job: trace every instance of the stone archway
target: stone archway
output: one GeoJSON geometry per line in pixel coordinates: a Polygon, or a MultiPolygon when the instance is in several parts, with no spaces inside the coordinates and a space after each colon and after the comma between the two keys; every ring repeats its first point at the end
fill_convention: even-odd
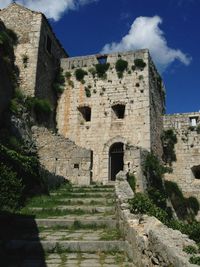
{"type": "Polygon", "coordinates": [[[122,170],[124,169],[124,144],[120,142],[116,143],[115,143],[110,147],[109,152],[109,171],[108,176],[109,174],[109,180],[111,181],[115,181],[117,173],[122,170]]]}
{"type": "Polygon", "coordinates": [[[109,170],[109,163],[110,159],[109,154],[110,154],[110,150],[114,144],[118,143],[122,143],[123,145],[123,151],[125,151],[125,147],[128,142],[126,139],[120,136],[116,136],[108,141],[104,146],[102,157],[103,159],[101,163],[101,168],[102,172],[101,173],[102,181],[104,184],[108,183],[110,179],[109,170]]]}

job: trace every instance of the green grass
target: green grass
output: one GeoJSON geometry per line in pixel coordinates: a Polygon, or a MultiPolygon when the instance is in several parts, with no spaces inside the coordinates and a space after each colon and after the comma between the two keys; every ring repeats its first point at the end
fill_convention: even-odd
{"type": "Polygon", "coordinates": [[[33,215],[37,217],[35,218],[40,218],[57,217],[71,215],[75,215],[79,216],[87,214],[96,214],[98,213],[95,209],[91,212],[87,212],[83,210],[79,209],[70,210],[68,209],[62,209],[64,210],[57,209],[53,209],[45,208],[41,210],[32,210],[26,207],[21,210],[21,214],[26,215],[33,215]]]}
{"type": "Polygon", "coordinates": [[[121,239],[122,236],[121,235],[120,231],[117,229],[106,229],[101,235],[100,241],[101,240],[106,240],[104,241],[113,240],[117,240],[121,239]]]}

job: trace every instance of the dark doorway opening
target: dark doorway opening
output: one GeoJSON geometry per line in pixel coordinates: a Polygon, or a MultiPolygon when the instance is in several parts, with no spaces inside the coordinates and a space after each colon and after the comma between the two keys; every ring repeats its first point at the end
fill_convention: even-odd
{"type": "Polygon", "coordinates": [[[112,145],[109,152],[109,180],[114,181],[115,181],[116,177],[116,175],[119,171],[123,170],[124,164],[124,147],[123,143],[116,143],[112,145]]]}

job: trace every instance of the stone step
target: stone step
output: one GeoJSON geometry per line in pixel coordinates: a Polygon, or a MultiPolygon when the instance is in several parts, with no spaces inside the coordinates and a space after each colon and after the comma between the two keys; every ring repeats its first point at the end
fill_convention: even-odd
{"type": "Polygon", "coordinates": [[[86,217],[82,218],[82,217],[79,218],[75,217],[71,217],[67,219],[60,218],[46,219],[36,219],[33,221],[32,219],[20,218],[14,221],[16,226],[32,227],[54,227],[58,226],[65,227],[72,227],[75,225],[80,225],[80,229],[82,225],[83,226],[87,226],[87,227],[91,225],[92,228],[93,226],[100,227],[104,227],[115,228],[117,224],[117,221],[112,216],[102,217],[94,216],[90,216],[92,217],[86,217]]]}
{"type": "Polygon", "coordinates": [[[115,189],[113,188],[91,188],[87,187],[85,188],[79,187],[81,188],[76,187],[75,189],[74,186],[71,192],[86,192],[84,193],[90,192],[99,193],[103,192],[107,192],[114,193],[115,191],[115,189]]]}
{"type": "Polygon", "coordinates": [[[16,240],[12,240],[4,243],[5,249],[6,247],[7,252],[14,253],[18,251],[18,252],[28,254],[34,255],[34,253],[38,253],[42,250],[46,252],[55,252],[59,253],[71,251],[70,252],[109,252],[117,251],[115,252],[124,252],[125,250],[125,241],[118,240],[110,241],[55,241],[52,240],[48,241],[36,241],[16,240]]]}
{"type": "MultiPolygon", "coordinates": [[[[52,207],[51,210],[65,210],[74,212],[79,211],[81,211],[91,213],[103,213],[107,212],[112,213],[110,212],[114,213],[115,211],[115,207],[109,206],[76,206],[65,206],[64,205],[60,206],[52,207]]],[[[36,211],[49,210],[49,208],[35,207],[30,207],[29,210],[36,211]]]]}
{"type": "Polygon", "coordinates": [[[84,267],[136,267],[128,259],[124,253],[117,252],[105,253],[103,252],[89,253],[80,252],[76,253],[72,253],[66,252],[68,253],[48,253],[40,258],[33,258],[35,257],[30,258],[24,257],[20,262],[18,266],[15,261],[13,264],[8,264],[8,262],[4,262],[0,260],[0,266],[13,267],[62,267],[79,267],[77,266],[84,267]]]}
{"type": "Polygon", "coordinates": [[[60,203],[63,201],[63,204],[66,205],[115,205],[115,199],[98,198],[94,198],[90,197],[91,198],[71,198],[73,199],[63,198],[59,199],[60,203]]]}
{"type": "Polygon", "coordinates": [[[76,241],[80,240],[83,241],[87,241],[114,240],[122,240],[122,238],[120,232],[116,229],[104,228],[106,227],[99,228],[95,226],[91,227],[91,229],[87,228],[88,229],[80,229],[63,227],[41,228],[40,227],[39,232],[35,230],[29,231],[29,229],[23,229],[23,231],[16,231],[14,236],[12,236],[12,239],[18,240],[41,241],[64,241],[69,240],[76,241]]]}
{"type": "Polygon", "coordinates": [[[85,193],[73,192],[65,192],[64,190],[62,194],[59,190],[59,192],[54,192],[49,195],[53,196],[62,197],[62,196],[66,198],[90,198],[88,197],[97,198],[111,198],[115,199],[115,193],[105,192],[99,192],[101,193],[95,192],[90,192],[90,191],[86,193],[84,192],[85,193]]]}

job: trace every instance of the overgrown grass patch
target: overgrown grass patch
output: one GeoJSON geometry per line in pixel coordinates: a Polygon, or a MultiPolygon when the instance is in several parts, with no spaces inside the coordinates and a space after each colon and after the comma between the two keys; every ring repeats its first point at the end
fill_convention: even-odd
{"type": "Polygon", "coordinates": [[[106,240],[104,241],[109,240],[117,240],[121,239],[122,236],[121,235],[120,231],[117,229],[106,229],[101,235],[100,240],[106,240]]]}

